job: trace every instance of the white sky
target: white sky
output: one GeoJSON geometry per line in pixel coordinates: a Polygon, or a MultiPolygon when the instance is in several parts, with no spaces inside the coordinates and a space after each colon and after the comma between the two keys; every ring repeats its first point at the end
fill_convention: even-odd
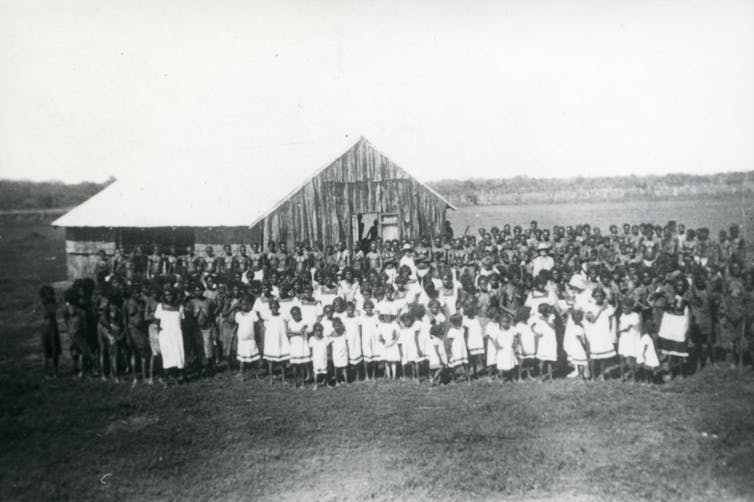
{"type": "MultiPolygon", "coordinates": [[[[160,166],[186,170],[192,176],[252,166],[255,150],[277,150],[290,145],[342,144],[343,138],[363,136],[422,180],[475,177],[608,175],[678,172],[701,173],[754,169],[754,1],[559,0],[555,1],[366,1],[122,0],[0,0],[0,177],[75,181],[133,174],[152,176],[160,166]]],[[[324,158],[315,158],[301,172],[306,175],[340,152],[334,150],[324,158]]]]}

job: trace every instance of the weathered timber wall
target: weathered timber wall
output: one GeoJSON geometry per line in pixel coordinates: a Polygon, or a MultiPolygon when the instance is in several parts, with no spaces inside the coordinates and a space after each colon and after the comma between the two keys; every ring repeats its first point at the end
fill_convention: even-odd
{"type": "Polygon", "coordinates": [[[285,241],[292,247],[296,241],[306,240],[331,244],[341,241],[352,242],[352,216],[362,213],[395,213],[399,216],[401,237],[414,239],[424,236],[433,236],[441,233],[447,210],[446,203],[366,142],[362,140],[314,177],[297,192],[276,208],[261,222],[254,227],[264,228],[263,235],[265,248],[269,241],[285,241]]]}

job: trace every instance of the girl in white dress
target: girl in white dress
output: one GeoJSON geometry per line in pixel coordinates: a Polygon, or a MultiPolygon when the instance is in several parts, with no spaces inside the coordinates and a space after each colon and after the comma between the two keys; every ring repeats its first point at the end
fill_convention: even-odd
{"type": "MultiPolygon", "coordinates": [[[[321,306],[313,297],[313,287],[307,284],[303,287],[299,297],[298,307],[300,308],[302,320],[306,328],[306,333],[304,337],[304,358],[311,356],[311,351],[307,342],[309,336],[313,335],[313,325],[319,321],[323,314],[321,306]]],[[[304,381],[308,381],[312,377],[309,364],[302,364],[305,373],[304,377],[304,381]]]]}
{"type": "Polygon", "coordinates": [[[497,367],[497,347],[495,343],[495,340],[500,330],[500,325],[499,321],[501,313],[497,307],[492,304],[487,310],[487,317],[489,320],[484,329],[484,334],[486,342],[486,367],[491,380],[496,378],[499,370],[497,367]]]}
{"type": "Polygon", "coordinates": [[[367,371],[366,380],[369,380],[375,377],[375,371],[377,364],[381,359],[379,344],[377,340],[378,316],[374,314],[374,304],[369,298],[363,302],[364,313],[360,316],[362,351],[367,371]]]}
{"type": "Polygon", "coordinates": [[[593,301],[588,304],[585,314],[586,323],[585,328],[590,354],[590,374],[597,378],[604,379],[603,373],[606,361],[616,356],[613,334],[611,328],[612,317],[615,309],[606,302],[606,292],[600,287],[596,287],[592,293],[593,301]]]}
{"type": "Polygon", "coordinates": [[[333,321],[333,332],[330,336],[331,341],[332,359],[335,372],[335,385],[339,386],[339,377],[342,377],[345,384],[348,384],[347,372],[349,355],[348,354],[348,345],[346,333],[346,328],[341,318],[337,317],[333,321]]]}
{"type": "Polygon", "coordinates": [[[621,315],[618,321],[618,353],[621,358],[621,379],[625,381],[625,373],[626,367],[630,368],[630,376],[634,382],[636,378],[636,364],[640,346],[641,333],[640,329],[640,318],[638,313],[634,311],[635,302],[632,298],[627,297],[621,299],[621,315]]]}
{"type": "Polygon", "coordinates": [[[523,373],[528,380],[533,380],[532,371],[536,361],[536,340],[535,335],[531,330],[529,326],[529,308],[524,306],[519,309],[516,316],[516,323],[514,327],[517,339],[517,356],[519,360],[519,380],[521,380],[523,373]]]}
{"type": "Polygon", "coordinates": [[[324,376],[325,383],[327,382],[328,364],[328,348],[332,339],[324,336],[323,327],[320,323],[315,323],[312,330],[313,336],[310,337],[308,343],[311,350],[312,363],[314,375],[314,391],[318,388],[320,377],[324,376]]]}
{"type": "Polygon", "coordinates": [[[417,369],[416,367],[419,356],[418,349],[418,338],[420,327],[415,322],[412,313],[404,313],[401,317],[401,325],[399,333],[399,343],[401,351],[401,361],[403,369],[403,377],[406,378],[408,372],[407,370],[410,366],[411,370],[412,380],[418,381],[417,369]]]}
{"type": "Polygon", "coordinates": [[[651,335],[647,333],[643,333],[640,339],[637,357],[637,363],[641,371],[641,375],[642,379],[653,383],[655,380],[656,373],[660,365],[659,359],[656,350],[654,341],[651,335]]]}
{"type": "Polygon", "coordinates": [[[302,317],[300,307],[294,306],[290,311],[290,319],[287,323],[287,335],[289,339],[290,353],[290,362],[293,372],[294,384],[297,389],[299,385],[299,374],[303,377],[301,384],[305,381],[306,368],[311,360],[307,334],[308,326],[302,317]]]}
{"type": "Polygon", "coordinates": [[[495,364],[502,377],[503,383],[512,379],[511,371],[517,366],[517,359],[515,353],[514,346],[516,338],[516,331],[512,324],[512,315],[508,312],[503,311],[498,314],[498,323],[490,323],[490,325],[496,325],[495,336],[492,340],[494,344],[496,357],[495,364]]]}
{"type": "Polygon", "coordinates": [[[456,313],[450,317],[450,327],[447,332],[446,336],[450,343],[450,356],[448,366],[453,369],[461,366],[468,382],[470,382],[470,377],[468,371],[468,355],[463,324],[463,318],[460,314],[456,313]]]}
{"type": "Polygon", "coordinates": [[[583,311],[575,307],[571,312],[566,324],[563,342],[564,351],[566,352],[569,363],[574,366],[574,371],[567,376],[572,379],[578,375],[585,379],[588,375],[587,368],[588,366],[587,347],[587,342],[583,319],[583,311]]]}
{"type": "Polygon", "coordinates": [[[381,347],[382,358],[385,363],[385,378],[397,379],[397,364],[401,358],[400,349],[398,344],[399,338],[399,327],[395,320],[395,316],[388,314],[380,314],[378,330],[377,334],[379,343],[381,347]]]}
{"type": "Polygon", "coordinates": [[[346,305],[346,315],[341,318],[345,328],[346,337],[348,352],[348,362],[349,366],[353,367],[356,381],[359,377],[359,368],[363,368],[363,378],[366,378],[367,369],[362,350],[362,333],[361,318],[356,315],[354,302],[349,301],[346,305]]]}
{"type": "Polygon", "coordinates": [[[553,322],[554,313],[551,306],[545,302],[538,305],[538,314],[531,319],[529,324],[530,328],[537,338],[537,358],[539,361],[539,374],[542,381],[546,378],[552,382],[552,366],[557,360],[557,340],[553,322]]]}
{"type": "Polygon", "coordinates": [[[263,357],[268,363],[270,382],[272,385],[274,378],[274,366],[280,367],[281,378],[281,382],[285,383],[285,362],[290,359],[290,348],[285,321],[283,317],[280,313],[280,306],[278,300],[274,299],[269,302],[270,315],[264,321],[264,352],[263,357]]]}
{"type": "Polygon", "coordinates": [[[169,382],[169,378],[177,372],[181,372],[180,379],[183,380],[183,369],[185,365],[185,356],[181,323],[184,316],[183,307],[176,304],[176,296],[172,289],[166,291],[163,296],[163,300],[157,307],[154,314],[154,318],[159,330],[159,343],[163,366],[167,373],[166,386],[169,382]]]}
{"type": "Polygon", "coordinates": [[[234,320],[237,327],[237,359],[240,365],[238,375],[241,380],[245,379],[246,365],[254,363],[260,359],[260,355],[255,338],[255,326],[258,318],[256,313],[252,311],[251,299],[248,297],[243,297],[241,301],[240,308],[235,314],[234,320]]]}
{"type": "Polygon", "coordinates": [[[475,376],[484,369],[484,355],[485,351],[484,344],[484,339],[481,322],[476,316],[476,305],[470,304],[464,307],[464,316],[462,325],[465,330],[467,339],[466,344],[471,364],[471,375],[475,376]]]}
{"type": "Polygon", "coordinates": [[[429,367],[431,374],[431,383],[434,384],[439,380],[445,367],[447,367],[448,363],[444,342],[442,338],[444,329],[442,325],[438,324],[433,324],[430,329],[430,338],[427,344],[427,356],[429,363],[429,367]]]}

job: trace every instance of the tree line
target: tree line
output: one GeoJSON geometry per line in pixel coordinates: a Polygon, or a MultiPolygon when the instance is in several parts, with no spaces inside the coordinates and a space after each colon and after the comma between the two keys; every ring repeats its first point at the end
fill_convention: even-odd
{"type": "Polygon", "coordinates": [[[91,197],[116,180],[112,177],[103,183],[85,182],[74,184],[67,184],[60,181],[48,181],[40,182],[24,180],[0,180],[0,211],[17,210],[63,209],[75,206],[91,197]]]}
{"type": "Polygon", "coordinates": [[[457,180],[447,179],[429,183],[429,185],[457,206],[537,203],[594,202],[610,200],[652,200],[682,198],[708,198],[740,196],[744,190],[750,196],[754,190],[754,171],[711,174],[707,175],[673,174],[637,176],[550,178],[531,178],[523,175],[511,178],[457,180]]]}
{"type": "MultiPolygon", "coordinates": [[[[754,171],[705,175],[673,174],[640,176],[549,178],[531,178],[523,175],[510,178],[456,180],[448,179],[427,183],[457,206],[535,203],[585,202],[596,202],[608,200],[644,200],[678,198],[707,198],[741,196],[743,190],[750,196],[754,191],[754,171]]],[[[68,184],[58,181],[0,180],[0,211],[15,210],[66,209],[80,204],[113,182],[115,178],[111,177],[103,183],[87,182],[68,184]]]]}

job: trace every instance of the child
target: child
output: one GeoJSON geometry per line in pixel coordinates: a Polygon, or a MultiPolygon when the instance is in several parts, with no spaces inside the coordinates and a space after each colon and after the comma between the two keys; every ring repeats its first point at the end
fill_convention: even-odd
{"type": "Polygon", "coordinates": [[[429,361],[429,366],[431,374],[430,379],[431,384],[434,385],[441,378],[443,370],[447,367],[448,363],[444,343],[442,339],[443,333],[443,327],[439,324],[433,324],[430,329],[430,337],[427,345],[427,349],[426,353],[429,361]]]}
{"type": "Polygon", "coordinates": [[[554,312],[552,307],[547,303],[540,303],[538,306],[538,315],[530,323],[530,328],[537,338],[537,349],[536,354],[539,361],[539,372],[541,381],[545,381],[545,371],[546,369],[547,379],[552,381],[552,366],[557,360],[557,340],[554,325],[554,312]]]}
{"type": "Polygon", "coordinates": [[[335,372],[335,386],[339,386],[339,375],[343,380],[348,385],[347,369],[349,358],[347,337],[346,336],[346,328],[340,317],[336,317],[333,321],[333,332],[330,336],[332,349],[332,359],[335,372]]]}
{"type": "Polygon", "coordinates": [[[58,369],[59,357],[61,353],[60,338],[59,330],[56,317],[57,305],[54,289],[48,285],[44,285],[39,291],[45,322],[42,334],[42,346],[44,350],[45,364],[45,373],[49,372],[50,361],[52,364],[52,377],[57,379],[58,373],[58,369]]]}
{"type": "Polygon", "coordinates": [[[104,314],[100,318],[98,324],[98,334],[100,342],[100,363],[103,370],[102,379],[107,380],[104,374],[105,360],[107,356],[109,364],[110,377],[116,382],[120,382],[119,373],[118,362],[121,356],[122,345],[125,339],[125,332],[124,328],[118,307],[114,304],[110,304],[104,314]]]}
{"type": "Polygon", "coordinates": [[[125,303],[123,308],[126,319],[126,323],[128,345],[131,355],[131,365],[133,377],[132,383],[132,387],[136,386],[137,382],[137,359],[141,365],[142,375],[142,380],[146,383],[146,373],[149,355],[149,341],[145,318],[145,305],[141,295],[140,288],[136,285],[132,285],[129,289],[129,296],[125,303]]]}
{"type": "Polygon", "coordinates": [[[683,377],[682,366],[688,356],[687,338],[689,323],[689,311],[686,298],[687,286],[686,280],[680,272],[672,280],[671,289],[672,293],[667,294],[658,334],[658,344],[662,354],[669,356],[670,378],[676,373],[683,377]]]}
{"type": "Polygon", "coordinates": [[[503,383],[511,379],[511,372],[517,365],[517,360],[515,354],[514,346],[516,339],[516,330],[512,327],[513,314],[507,311],[503,311],[498,314],[497,323],[490,323],[488,327],[495,326],[497,327],[491,331],[492,336],[491,340],[494,346],[494,350],[496,357],[495,364],[500,374],[503,383]]]}
{"type": "Polygon", "coordinates": [[[407,377],[407,368],[411,366],[412,380],[418,381],[418,378],[416,365],[419,358],[418,347],[418,339],[419,327],[415,325],[414,316],[410,313],[404,313],[401,317],[402,326],[399,333],[399,341],[401,352],[401,361],[403,368],[403,378],[407,377]]]}
{"type": "Polygon", "coordinates": [[[317,390],[319,384],[320,376],[324,375],[324,380],[327,384],[328,362],[328,348],[332,339],[324,337],[323,328],[322,324],[318,322],[314,324],[312,331],[313,335],[309,338],[308,343],[311,350],[314,378],[314,384],[313,389],[317,390]]]}
{"type": "Polygon", "coordinates": [[[360,317],[362,351],[366,372],[366,381],[375,378],[375,370],[377,363],[380,359],[379,346],[377,339],[377,330],[379,323],[378,317],[374,313],[374,304],[371,299],[366,299],[363,304],[364,313],[360,317]]]}
{"type": "Polygon", "coordinates": [[[634,311],[635,303],[632,298],[627,297],[622,299],[621,304],[621,315],[619,319],[618,338],[618,353],[621,358],[621,379],[625,381],[625,369],[628,365],[630,369],[630,376],[634,382],[636,378],[636,363],[641,335],[639,314],[634,311]]]}
{"type": "Polygon", "coordinates": [[[517,311],[515,329],[518,342],[517,346],[518,350],[517,356],[519,360],[519,372],[518,379],[520,382],[524,372],[528,380],[534,380],[531,374],[533,365],[536,360],[536,338],[529,326],[529,307],[523,306],[517,311]]]}
{"type": "Polygon", "coordinates": [[[354,303],[350,301],[346,303],[346,314],[341,319],[345,327],[349,364],[354,370],[355,379],[358,380],[359,367],[363,368],[363,378],[366,378],[367,372],[367,364],[363,354],[363,350],[361,318],[355,315],[356,309],[354,303]]]}
{"type": "Polygon", "coordinates": [[[281,382],[285,384],[285,362],[290,359],[290,348],[284,319],[280,312],[280,305],[277,299],[272,299],[269,303],[270,315],[264,321],[264,334],[263,357],[268,363],[270,382],[272,385],[274,378],[274,366],[276,365],[280,368],[281,378],[281,382]]]}
{"type": "Polygon", "coordinates": [[[476,307],[473,303],[469,303],[464,309],[464,317],[462,321],[462,325],[465,331],[466,337],[466,344],[471,363],[472,370],[471,375],[475,377],[484,369],[484,356],[485,352],[484,345],[484,339],[482,330],[482,326],[478,318],[476,318],[476,307]]]}
{"type": "Polygon", "coordinates": [[[214,368],[215,352],[214,348],[216,324],[212,321],[216,317],[215,306],[215,302],[211,299],[205,296],[203,286],[197,282],[194,287],[193,296],[189,301],[188,305],[192,313],[196,329],[194,334],[196,338],[195,343],[202,368],[202,374],[206,371],[212,372],[214,368]]]}
{"type": "Polygon", "coordinates": [[[592,293],[593,300],[587,305],[585,330],[589,346],[590,374],[604,381],[605,361],[616,356],[611,325],[611,317],[614,312],[614,308],[606,303],[606,292],[600,287],[596,287],[592,293]],[[594,371],[596,366],[598,370],[594,371]]]}
{"type": "Polygon", "coordinates": [[[695,348],[696,364],[696,370],[698,371],[712,360],[712,353],[711,349],[713,340],[713,304],[712,296],[707,285],[707,279],[702,272],[698,272],[694,275],[692,287],[689,290],[689,307],[691,311],[691,321],[690,334],[695,348]]]}
{"type": "Polygon", "coordinates": [[[587,378],[589,374],[587,369],[589,365],[587,340],[583,320],[583,311],[578,308],[574,308],[571,312],[566,324],[563,342],[563,348],[566,353],[569,363],[574,366],[574,370],[566,377],[571,378],[579,376],[583,378],[587,378]]]}
{"type": "Polygon", "coordinates": [[[490,320],[486,325],[484,329],[484,334],[486,341],[486,365],[490,382],[497,377],[497,346],[495,342],[496,339],[500,330],[499,320],[501,315],[498,310],[499,309],[492,304],[487,310],[486,317],[490,320]]]}
{"type": "Polygon", "coordinates": [[[184,318],[183,307],[179,305],[174,291],[170,288],[163,293],[162,302],[157,305],[154,315],[157,330],[159,334],[159,347],[162,359],[163,369],[167,372],[165,386],[169,385],[171,377],[180,371],[180,381],[183,381],[183,369],[185,365],[185,356],[181,324],[184,318]]]}
{"type": "Polygon", "coordinates": [[[255,338],[255,326],[258,319],[256,313],[252,311],[252,304],[250,296],[244,296],[241,301],[239,310],[235,312],[234,319],[237,329],[237,359],[239,362],[239,369],[238,376],[241,380],[245,380],[245,364],[252,364],[261,359],[255,338]]]}
{"type": "Polygon", "coordinates": [[[231,290],[231,296],[222,296],[222,304],[220,326],[220,338],[219,340],[223,356],[227,362],[229,369],[231,366],[231,359],[233,351],[233,344],[235,340],[236,330],[236,326],[234,321],[235,313],[240,309],[241,291],[239,285],[234,285],[231,290]]]}
{"type": "Polygon", "coordinates": [[[297,389],[299,385],[299,373],[304,379],[301,381],[302,387],[306,379],[306,373],[308,373],[308,364],[311,360],[310,351],[307,342],[307,330],[308,326],[302,317],[301,308],[297,306],[293,306],[290,311],[291,318],[287,323],[287,335],[289,339],[290,351],[290,362],[293,369],[294,385],[297,389]]]}
{"type": "Polygon", "coordinates": [[[468,354],[464,332],[463,323],[463,319],[460,314],[456,313],[450,317],[450,327],[446,335],[451,344],[450,357],[448,365],[453,370],[459,366],[463,367],[463,373],[469,383],[470,377],[468,371],[468,354]]]}
{"type": "Polygon", "coordinates": [[[656,372],[660,365],[659,359],[656,351],[653,337],[645,331],[640,338],[638,354],[637,355],[637,364],[639,367],[642,374],[641,377],[647,380],[651,383],[655,381],[656,372]]]}
{"type": "Polygon", "coordinates": [[[381,349],[382,358],[385,363],[385,379],[397,379],[397,364],[401,359],[400,349],[398,345],[399,335],[399,328],[395,322],[395,316],[390,314],[380,314],[378,330],[377,334],[381,349]]]}

